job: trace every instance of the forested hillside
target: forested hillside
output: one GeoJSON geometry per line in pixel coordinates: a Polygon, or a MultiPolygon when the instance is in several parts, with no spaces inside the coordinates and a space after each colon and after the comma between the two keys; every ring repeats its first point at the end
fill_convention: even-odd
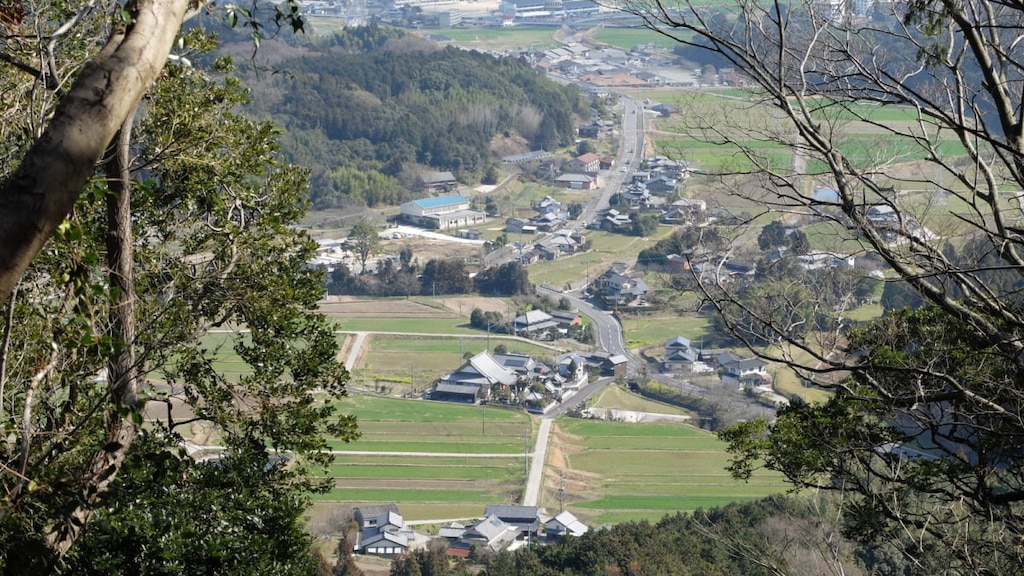
{"type": "Polygon", "coordinates": [[[489,152],[494,137],[520,137],[530,149],[552,148],[571,144],[574,134],[574,114],[583,112],[585,105],[577,88],[552,83],[522,60],[439,46],[395,29],[368,26],[317,39],[302,56],[285,60],[274,67],[286,73],[254,75],[246,81],[256,86],[254,102],[259,114],[271,116],[286,130],[282,146],[292,161],[313,169],[313,202],[320,209],[356,202],[370,206],[401,203],[417,193],[416,164],[449,171],[465,182],[493,179],[499,159],[489,152]]]}

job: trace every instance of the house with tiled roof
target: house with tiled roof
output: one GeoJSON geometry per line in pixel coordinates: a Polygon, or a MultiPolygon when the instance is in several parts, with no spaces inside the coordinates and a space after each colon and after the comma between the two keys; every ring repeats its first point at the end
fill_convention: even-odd
{"type": "Polygon", "coordinates": [[[481,399],[486,399],[490,397],[492,388],[496,386],[510,387],[516,384],[518,380],[515,372],[501,365],[486,350],[472,357],[456,370],[441,377],[431,392],[431,399],[467,402],[474,403],[481,399]]]}
{"type": "Polygon", "coordinates": [[[445,171],[439,172],[431,171],[422,173],[419,177],[423,184],[426,191],[432,193],[445,192],[449,192],[456,189],[459,185],[458,181],[451,171],[445,171]]]}
{"type": "Polygon", "coordinates": [[[615,264],[593,282],[593,290],[603,299],[606,304],[617,306],[628,305],[646,297],[650,289],[642,279],[630,277],[626,272],[625,266],[621,264],[615,264]]]}
{"type": "Polygon", "coordinates": [[[361,530],[369,527],[376,527],[378,522],[381,518],[391,514],[399,514],[399,509],[396,503],[390,504],[361,506],[354,509],[354,517],[359,526],[361,530]]]}
{"type": "Polygon", "coordinates": [[[706,220],[707,205],[704,200],[686,198],[682,198],[672,202],[665,210],[661,221],[668,224],[700,223],[706,220]]]}
{"type": "Polygon", "coordinates": [[[355,509],[355,518],[360,527],[360,531],[353,550],[363,554],[375,555],[390,558],[406,553],[413,536],[412,530],[405,526],[404,521],[395,504],[363,506],[355,509]]]}
{"type": "Polygon", "coordinates": [[[519,538],[525,538],[536,536],[540,525],[540,511],[538,507],[534,506],[500,505],[488,505],[485,510],[485,516],[492,517],[496,517],[506,524],[513,526],[517,529],[519,538]]]}
{"type": "Polygon", "coordinates": [[[513,321],[513,328],[516,333],[522,335],[543,333],[553,328],[557,328],[557,324],[549,314],[541,310],[531,310],[516,317],[513,321]]]}
{"type": "Polygon", "coordinates": [[[464,556],[461,551],[470,549],[474,546],[483,547],[492,552],[499,552],[509,547],[519,537],[519,531],[516,526],[510,525],[494,515],[487,515],[484,519],[466,530],[461,538],[450,546],[448,554],[452,556],[464,556]]]}
{"type": "Polygon", "coordinates": [[[698,354],[696,350],[691,347],[689,340],[681,336],[676,336],[666,341],[665,346],[665,356],[662,362],[661,369],[666,372],[687,371],[691,369],[693,365],[697,360],[698,354]]]}
{"type": "Polygon", "coordinates": [[[757,358],[737,359],[721,363],[720,379],[725,383],[737,385],[741,388],[753,388],[769,384],[772,380],[771,376],[767,371],[767,363],[757,358]]]}

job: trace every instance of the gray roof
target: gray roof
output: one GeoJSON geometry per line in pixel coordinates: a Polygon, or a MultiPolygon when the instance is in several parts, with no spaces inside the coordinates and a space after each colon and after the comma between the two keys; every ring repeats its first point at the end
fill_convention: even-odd
{"type": "Polygon", "coordinates": [[[378,532],[360,543],[360,548],[365,551],[369,548],[382,544],[388,547],[392,547],[396,546],[407,547],[409,543],[409,539],[407,535],[401,533],[385,532],[378,532]]]}
{"type": "Polygon", "coordinates": [[[519,371],[520,370],[524,371],[529,370],[533,362],[532,358],[529,355],[513,353],[507,353],[505,354],[494,354],[493,356],[496,362],[510,369],[519,371]]]}
{"type": "Polygon", "coordinates": [[[363,519],[376,519],[385,514],[390,512],[399,513],[399,509],[397,504],[391,503],[392,504],[360,506],[355,509],[355,514],[363,519]]]}
{"type": "Polygon", "coordinates": [[[692,349],[671,349],[664,358],[664,362],[674,362],[693,363],[697,357],[696,352],[692,349]]]}
{"type": "Polygon", "coordinates": [[[539,519],[540,515],[539,507],[533,506],[496,505],[488,505],[485,510],[485,516],[494,515],[506,521],[509,519],[539,519]]]}
{"type": "Polygon", "coordinates": [[[471,358],[457,370],[441,379],[451,384],[456,383],[486,385],[500,384],[507,385],[515,384],[517,380],[515,373],[500,364],[485,350],[471,358]]]}
{"type": "Polygon", "coordinates": [[[457,180],[451,171],[442,171],[440,172],[428,172],[421,174],[421,178],[424,183],[429,184],[447,183],[457,180]]]}
{"type": "Polygon", "coordinates": [[[512,527],[503,521],[495,515],[489,515],[484,519],[466,531],[466,537],[471,537],[478,535],[483,538],[489,543],[499,537],[503,533],[507,531],[512,527]]]}
{"type": "Polygon", "coordinates": [[[479,392],[479,385],[476,384],[472,385],[458,384],[444,383],[440,383],[435,387],[435,391],[441,393],[463,394],[472,395],[479,392]]]}
{"type": "Polygon", "coordinates": [[[530,310],[524,314],[516,317],[513,321],[518,324],[525,324],[530,325],[549,321],[553,318],[549,314],[541,310],[530,310]]]}
{"type": "Polygon", "coordinates": [[[583,174],[571,173],[567,173],[559,176],[555,178],[555,182],[577,182],[586,183],[594,181],[590,176],[583,174]]]}
{"type": "Polygon", "coordinates": [[[516,384],[517,378],[513,372],[496,362],[492,356],[485,350],[470,359],[469,362],[480,374],[488,378],[491,383],[498,383],[508,385],[516,384]]]}
{"type": "Polygon", "coordinates": [[[676,336],[666,341],[665,347],[668,348],[672,347],[681,348],[690,348],[690,340],[684,337],[680,336],[676,336]]]}
{"type": "Polygon", "coordinates": [[[453,522],[452,524],[439,528],[439,536],[445,538],[461,538],[466,531],[466,527],[462,524],[458,522],[453,522]]]}

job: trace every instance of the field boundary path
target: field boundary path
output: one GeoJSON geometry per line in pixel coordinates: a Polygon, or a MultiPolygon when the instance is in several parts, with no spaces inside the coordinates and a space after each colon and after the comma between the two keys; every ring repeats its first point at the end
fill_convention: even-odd
{"type": "Polygon", "coordinates": [[[354,367],[367,335],[367,332],[358,331],[360,332],[353,332],[355,339],[349,351],[348,357],[344,363],[345,367],[350,369],[354,367]]]}
{"type": "Polygon", "coordinates": [[[542,485],[543,479],[543,471],[545,466],[546,454],[552,420],[548,418],[541,418],[535,448],[533,453],[529,475],[524,493],[522,504],[524,506],[537,506],[542,485]]]}

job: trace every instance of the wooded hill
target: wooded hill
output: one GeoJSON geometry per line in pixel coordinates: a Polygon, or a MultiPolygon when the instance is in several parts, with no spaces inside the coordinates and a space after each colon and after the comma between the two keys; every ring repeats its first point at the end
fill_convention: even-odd
{"type": "Polygon", "coordinates": [[[518,138],[530,149],[551,149],[571,144],[575,135],[574,114],[586,112],[586,105],[577,87],[558,85],[532,69],[524,60],[440,46],[399,30],[371,25],[317,38],[298,55],[275,64],[278,74],[251,74],[245,81],[254,88],[254,108],[259,115],[272,117],[285,131],[281,146],[291,161],[313,170],[312,199],[316,208],[331,208],[355,202],[369,206],[400,203],[418,194],[417,166],[451,171],[464,182],[496,180],[495,167],[501,162],[490,150],[495,137],[518,138]]]}

